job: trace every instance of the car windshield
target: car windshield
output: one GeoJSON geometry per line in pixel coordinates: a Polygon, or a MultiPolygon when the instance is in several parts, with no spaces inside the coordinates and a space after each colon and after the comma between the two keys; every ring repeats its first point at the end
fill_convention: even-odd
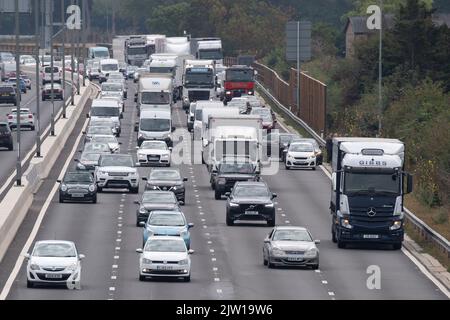
{"type": "Polygon", "coordinates": [[[102,64],[101,67],[102,71],[117,71],[119,69],[117,64],[102,64]]]}
{"type": "Polygon", "coordinates": [[[81,159],[81,161],[94,161],[98,162],[99,159],[101,155],[100,153],[83,153],[81,159]]]}
{"type": "Polygon", "coordinates": [[[276,241],[303,241],[312,242],[312,240],[309,233],[305,230],[277,230],[273,236],[273,240],[276,241]]]}
{"type": "Polygon", "coordinates": [[[186,252],[186,246],[183,240],[161,239],[152,239],[147,242],[145,247],[145,251],[148,252],[186,252]]]}
{"type": "Polygon", "coordinates": [[[74,183],[72,182],[79,183],[84,183],[88,182],[89,183],[93,182],[93,178],[91,174],[89,173],[69,173],[65,176],[64,181],[65,182],[69,182],[74,183]]]}
{"type": "Polygon", "coordinates": [[[107,127],[105,126],[99,127],[95,126],[93,127],[89,127],[88,132],[89,135],[112,135],[112,132],[111,127],[107,127]]]}
{"type": "Polygon", "coordinates": [[[253,173],[253,165],[249,163],[222,163],[220,166],[220,172],[225,174],[230,173],[234,173],[249,174],[253,173]]]}
{"type": "Polygon", "coordinates": [[[3,133],[9,132],[9,129],[7,124],[0,124],[0,132],[3,133]]]}
{"type": "Polygon", "coordinates": [[[143,92],[141,95],[141,103],[144,104],[170,104],[170,94],[166,92],[143,92]]]}
{"type": "Polygon", "coordinates": [[[10,86],[4,86],[0,87],[0,93],[14,93],[14,87],[10,86]]]}
{"type": "Polygon", "coordinates": [[[185,226],[185,221],[181,213],[160,213],[156,212],[152,214],[151,214],[148,220],[148,224],[154,226],[185,226]]]}
{"type": "Polygon", "coordinates": [[[101,157],[101,161],[100,166],[103,167],[111,166],[112,167],[118,166],[119,167],[133,167],[134,165],[133,160],[131,156],[123,155],[125,156],[113,155],[107,155],[101,157]]]}
{"type": "Polygon", "coordinates": [[[117,139],[113,136],[100,136],[102,137],[97,136],[92,139],[92,142],[105,143],[118,143],[117,139]]]}
{"type": "Polygon", "coordinates": [[[175,71],[173,67],[150,67],[150,73],[161,73],[174,74],[175,71]]]}
{"type": "Polygon", "coordinates": [[[147,203],[175,203],[177,202],[172,192],[168,193],[152,192],[147,192],[143,194],[142,202],[147,203]]]}
{"type": "Polygon", "coordinates": [[[66,243],[40,243],[42,244],[37,244],[34,250],[32,255],[36,257],[61,257],[59,258],[68,257],[76,257],[76,251],[73,245],[66,243]]]}
{"type": "Polygon", "coordinates": [[[345,193],[348,195],[352,195],[359,194],[368,195],[376,193],[385,193],[394,195],[398,195],[400,190],[400,181],[398,173],[370,173],[364,172],[360,173],[352,172],[345,172],[345,193]]]}
{"type": "Polygon", "coordinates": [[[105,121],[102,119],[96,119],[90,122],[90,126],[101,127],[115,127],[115,123],[112,121],[105,121]]]}
{"type": "Polygon", "coordinates": [[[150,173],[150,179],[148,180],[181,180],[181,177],[179,172],[178,171],[170,170],[155,170],[150,173]]]}
{"type": "Polygon", "coordinates": [[[119,117],[120,113],[120,111],[118,107],[93,107],[91,110],[91,114],[92,116],[109,117],[119,117]]]}
{"type": "Polygon", "coordinates": [[[167,146],[165,142],[149,141],[144,141],[142,145],[141,144],[141,149],[145,149],[162,150],[167,150],[167,146]]]}
{"type": "Polygon", "coordinates": [[[118,83],[113,83],[107,82],[109,83],[103,83],[101,89],[101,90],[106,92],[109,91],[113,91],[113,92],[117,91],[121,91],[122,89],[122,84],[118,83]]]}
{"type": "Polygon", "coordinates": [[[110,149],[108,145],[103,143],[87,143],[84,147],[84,152],[88,152],[86,153],[93,152],[100,152],[105,153],[105,152],[109,153],[110,151],[110,149]]]}
{"type": "Polygon", "coordinates": [[[266,187],[262,186],[253,185],[250,185],[246,186],[237,186],[234,191],[234,196],[239,197],[268,197],[269,193],[266,187]]]}
{"type": "Polygon", "coordinates": [[[109,80],[113,79],[116,80],[124,80],[124,78],[122,74],[120,73],[111,73],[109,76],[109,80]]]}
{"type": "Polygon", "coordinates": [[[295,143],[297,144],[292,144],[289,149],[289,151],[296,152],[312,152],[314,151],[314,147],[312,144],[306,143],[295,143]]]}
{"type": "Polygon", "coordinates": [[[143,118],[145,119],[141,119],[140,125],[140,129],[143,131],[156,132],[166,132],[171,130],[170,121],[169,119],[147,119],[143,118]]]}

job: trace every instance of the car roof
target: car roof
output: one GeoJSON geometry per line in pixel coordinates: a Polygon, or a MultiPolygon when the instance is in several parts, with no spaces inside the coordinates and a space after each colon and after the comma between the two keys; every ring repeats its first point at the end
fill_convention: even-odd
{"type": "Polygon", "coordinates": [[[151,214],[157,213],[161,214],[176,215],[180,215],[184,216],[184,215],[182,211],[178,211],[162,210],[155,210],[151,211],[151,214]]]}
{"type": "Polygon", "coordinates": [[[162,194],[170,194],[174,195],[175,194],[171,191],[167,191],[155,190],[147,190],[146,192],[145,190],[143,194],[153,193],[157,194],[155,193],[162,194]]]}
{"type": "Polygon", "coordinates": [[[116,100],[110,99],[94,99],[92,102],[92,107],[116,107],[118,106],[118,102],[116,100]]]}
{"type": "Polygon", "coordinates": [[[73,241],[61,240],[39,240],[41,241],[37,241],[36,244],[53,244],[60,243],[73,245],[75,248],[75,243],[73,241]]]}
{"type": "Polygon", "coordinates": [[[161,110],[153,109],[151,110],[142,110],[141,113],[140,118],[143,119],[154,118],[158,118],[171,119],[171,111],[169,110],[161,110]]]}
{"type": "Polygon", "coordinates": [[[234,185],[247,186],[263,186],[268,187],[266,183],[262,181],[239,181],[234,185]]]}
{"type": "Polygon", "coordinates": [[[174,240],[179,241],[184,243],[184,239],[182,237],[176,236],[153,236],[148,238],[148,241],[155,240],[174,240]]]}
{"type": "Polygon", "coordinates": [[[175,171],[180,173],[180,170],[176,168],[152,168],[150,172],[159,171],[175,171]]]}
{"type": "Polygon", "coordinates": [[[308,231],[308,229],[304,227],[296,226],[277,226],[273,229],[280,230],[301,230],[308,231]]]}

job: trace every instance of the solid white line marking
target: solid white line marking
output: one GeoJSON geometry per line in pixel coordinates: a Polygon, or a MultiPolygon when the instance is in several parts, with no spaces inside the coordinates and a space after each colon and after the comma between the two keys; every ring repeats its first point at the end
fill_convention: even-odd
{"type": "Polygon", "coordinates": [[[118,265],[112,265],[113,270],[114,269],[117,269],[118,267],[118,265]]]}
{"type": "Polygon", "coordinates": [[[322,284],[328,284],[328,283],[325,279],[324,281],[323,279],[322,284]]]}
{"type": "Polygon", "coordinates": [[[331,296],[335,296],[334,292],[329,292],[327,293],[331,296]]]}
{"type": "Polygon", "coordinates": [[[110,287],[109,290],[111,291],[115,291],[115,287],[110,287]]]}
{"type": "Polygon", "coordinates": [[[410,252],[403,247],[401,248],[402,252],[418,267],[420,271],[438,287],[440,291],[444,294],[450,299],[450,291],[446,289],[442,283],[438,280],[423,266],[421,262],[416,259],[410,252]]]}
{"type": "MultiPolygon", "coordinates": [[[[51,202],[59,188],[59,184],[55,183],[37,218],[29,237],[16,261],[16,263],[0,295],[0,300],[5,300],[9,293],[13,283],[19,272],[24,260],[24,256],[29,250],[38,232],[45,215],[51,202]]],[[[57,180],[62,180],[68,168],[80,142],[82,136],[81,132],[80,132],[71,151],[57,180]]],[[[85,131],[88,123],[88,118],[84,123],[82,131],[85,131]]]]}
{"type": "Polygon", "coordinates": [[[216,282],[220,282],[220,278],[214,278],[215,283],[216,282]]]}

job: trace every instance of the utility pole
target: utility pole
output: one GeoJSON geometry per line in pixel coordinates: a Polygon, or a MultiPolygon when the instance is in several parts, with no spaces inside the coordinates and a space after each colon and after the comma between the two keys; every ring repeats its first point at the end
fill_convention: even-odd
{"type": "Polygon", "coordinates": [[[300,114],[300,21],[297,21],[297,90],[296,94],[298,110],[297,109],[297,114],[300,114]]]}
{"type": "Polygon", "coordinates": [[[40,62],[39,56],[40,42],[40,35],[39,28],[40,30],[39,16],[40,0],[35,0],[35,39],[36,53],[35,57],[36,63],[36,105],[37,109],[36,130],[37,128],[36,135],[36,157],[41,157],[41,142],[40,137],[41,133],[40,114],[40,74],[39,70],[40,62]]]}
{"type": "Polygon", "coordinates": [[[111,0],[112,2],[112,37],[113,39],[116,33],[116,0],[111,0]]]}
{"type": "Polygon", "coordinates": [[[48,8],[50,17],[50,44],[51,66],[51,102],[52,106],[51,121],[51,131],[50,135],[55,137],[55,116],[54,95],[54,61],[53,40],[53,33],[54,29],[53,26],[54,0],[50,0],[50,7],[48,8]]]}
{"type": "MultiPolygon", "coordinates": [[[[76,31],[77,45],[77,84],[77,95],[80,95],[80,82],[79,78],[80,74],[80,67],[79,69],[80,61],[80,38],[81,36],[79,31],[76,31]]],[[[76,2],[76,3],[79,7],[81,1],[77,0],[76,2]]]]}
{"type": "MultiPolygon", "coordinates": [[[[74,61],[74,49],[75,51],[74,44],[74,32],[73,30],[70,32],[71,36],[71,105],[74,106],[74,90],[73,86],[74,80],[74,70],[75,66],[74,61]]],[[[74,0],[71,0],[71,5],[75,4],[74,3],[74,0]]]]}
{"type": "Polygon", "coordinates": [[[16,88],[17,106],[16,111],[17,129],[17,151],[16,174],[17,174],[16,179],[17,186],[21,186],[22,169],[21,162],[21,125],[20,121],[21,109],[21,100],[20,77],[20,63],[19,40],[20,34],[19,25],[20,27],[19,18],[19,0],[15,0],[15,35],[16,65],[16,88]]]}
{"type": "MultiPolygon", "coordinates": [[[[65,44],[66,32],[65,27],[66,29],[65,22],[65,2],[66,1],[62,0],[61,5],[61,25],[63,29],[62,34],[62,53],[63,83],[63,87],[64,97],[65,95],[66,86],[66,82],[65,57],[65,44]]],[[[65,120],[66,116],[66,105],[64,100],[63,103],[63,112],[62,116],[65,120]]]]}
{"type": "Polygon", "coordinates": [[[86,10],[87,4],[86,0],[82,0],[82,30],[83,44],[82,51],[83,71],[83,87],[86,87],[86,60],[87,62],[86,55],[86,51],[87,33],[86,10]]]}

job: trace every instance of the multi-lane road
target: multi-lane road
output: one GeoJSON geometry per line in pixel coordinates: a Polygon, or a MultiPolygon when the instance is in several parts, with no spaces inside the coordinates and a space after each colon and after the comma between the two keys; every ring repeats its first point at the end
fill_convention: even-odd
{"type": "MultiPolygon", "coordinates": [[[[137,195],[119,192],[99,193],[98,204],[62,204],[58,202],[56,180],[66,168],[73,171],[81,138],[80,133],[88,121],[82,117],[60,156],[55,167],[39,191],[28,215],[0,266],[0,291],[10,299],[273,299],[443,299],[447,298],[429,278],[401,251],[394,251],[389,248],[372,248],[360,247],[340,250],[331,242],[329,205],[330,193],[330,179],[324,171],[286,171],[282,166],[275,176],[264,177],[272,191],[278,194],[276,208],[278,225],[298,225],[308,227],[316,240],[320,239],[320,270],[300,269],[269,269],[263,265],[262,256],[263,239],[272,230],[264,224],[238,224],[233,227],[227,227],[225,221],[225,200],[216,201],[209,184],[209,176],[204,164],[184,164],[180,166],[181,174],[189,179],[187,183],[186,205],[182,208],[189,222],[193,222],[195,226],[191,233],[193,250],[191,283],[172,280],[162,280],[139,282],[138,277],[138,255],[135,251],[142,244],[142,229],[135,226],[135,216],[137,195]],[[27,289],[25,264],[19,256],[27,241],[33,244],[37,240],[48,239],[72,240],[86,257],[83,261],[82,291],[62,290],[47,287],[27,289]],[[381,288],[372,290],[367,287],[369,275],[366,270],[371,266],[378,266],[381,272],[381,288]]],[[[130,98],[127,103],[120,139],[122,153],[135,153],[136,135],[132,129],[136,118],[136,109],[130,98]]],[[[179,106],[173,111],[173,119],[178,129],[185,127],[185,115],[179,106]]],[[[149,172],[150,168],[139,168],[141,178],[149,172]]],[[[129,96],[133,98],[135,87],[130,83],[129,96]]],[[[186,142],[191,138],[185,133],[186,142]]],[[[141,182],[141,194],[144,186],[141,182]]]]}
{"type": "MultiPolygon", "coordinates": [[[[14,147],[14,151],[8,151],[5,149],[0,150],[0,202],[14,181],[8,181],[11,176],[16,170],[17,154],[17,139],[16,130],[13,131],[14,147]]],[[[27,128],[23,128],[21,131],[21,157],[25,167],[27,164],[26,157],[29,153],[36,145],[37,125],[36,127],[36,131],[32,131],[27,128]]],[[[28,90],[26,94],[22,94],[21,108],[29,108],[31,112],[37,114],[36,77],[34,72],[26,72],[32,81],[32,89],[28,90]]],[[[43,134],[46,128],[50,125],[53,108],[51,101],[41,101],[41,92],[39,92],[40,106],[41,134],[43,134]]],[[[11,113],[11,109],[16,108],[12,105],[0,104],[0,121],[7,121],[7,114],[11,113]]],[[[54,110],[55,118],[65,102],[57,100],[54,101],[54,110]]],[[[71,85],[67,83],[65,93],[65,100],[69,102],[71,95],[71,85]]],[[[35,121],[37,117],[35,114],[35,121]]]]}

